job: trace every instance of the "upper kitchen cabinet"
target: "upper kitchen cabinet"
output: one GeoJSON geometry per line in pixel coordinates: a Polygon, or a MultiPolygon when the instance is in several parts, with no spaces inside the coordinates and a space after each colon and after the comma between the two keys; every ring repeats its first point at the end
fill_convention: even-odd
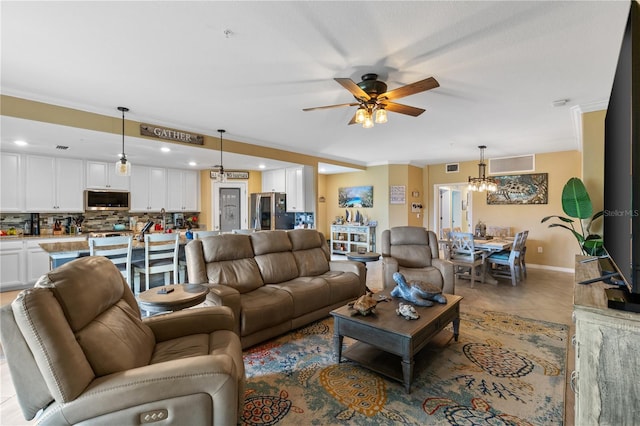
{"type": "Polygon", "coordinates": [[[298,166],[285,169],[286,177],[286,192],[287,196],[286,205],[287,212],[311,212],[315,211],[315,194],[313,182],[313,169],[309,166],[298,166]]]}
{"type": "Polygon", "coordinates": [[[115,163],[109,163],[93,161],[86,161],[86,187],[92,189],[102,189],[123,190],[128,191],[130,188],[130,180],[129,176],[120,176],[115,173],[115,163]]]}
{"type": "Polygon", "coordinates": [[[82,160],[76,159],[56,158],[26,155],[25,160],[25,194],[26,199],[25,203],[27,212],[83,212],[84,169],[82,160]]]}
{"type": "Polygon", "coordinates": [[[133,165],[131,175],[131,211],[136,212],[158,212],[163,208],[167,209],[167,192],[166,169],[162,168],[139,166],[141,165],[133,165]]]}
{"type": "Polygon", "coordinates": [[[199,175],[197,171],[171,169],[167,169],[167,206],[166,210],[172,212],[194,212],[199,211],[199,196],[200,190],[199,179],[199,175]]]}
{"type": "Polygon", "coordinates": [[[262,192],[286,192],[286,176],[285,169],[278,169],[276,170],[262,171],[262,192]]]}
{"type": "Polygon", "coordinates": [[[21,167],[21,154],[1,152],[0,155],[1,166],[0,171],[0,207],[2,212],[20,212],[24,211],[24,207],[25,201],[24,192],[22,188],[21,167]]]}

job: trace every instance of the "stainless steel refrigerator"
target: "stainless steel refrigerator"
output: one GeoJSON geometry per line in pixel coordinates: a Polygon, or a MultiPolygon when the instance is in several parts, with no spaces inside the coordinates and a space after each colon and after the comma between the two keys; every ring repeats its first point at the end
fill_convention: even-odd
{"type": "Polygon", "coordinates": [[[251,220],[250,225],[257,230],[294,229],[295,213],[287,213],[286,208],[286,193],[278,192],[268,192],[266,193],[255,193],[251,194],[250,208],[251,212],[251,220]]]}

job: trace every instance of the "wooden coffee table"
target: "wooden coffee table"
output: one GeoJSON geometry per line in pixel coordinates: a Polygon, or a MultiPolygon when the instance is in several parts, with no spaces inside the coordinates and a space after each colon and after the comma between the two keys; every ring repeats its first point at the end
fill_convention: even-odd
{"type": "Polygon", "coordinates": [[[206,286],[195,284],[176,284],[152,288],[138,295],[138,300],[140,308],[146,312],[155,313],[180,310],[200,304],[205,300],[209,290],[206,286]],[[157,293],[162,289],[169,290],[174,290],[165,294],[157,293]]]}
{"type": "MultiPolygon", "coordinates": [[[[352,316],[353,310],[346,306],[334,310],[330,313],[334,318],[334,335],[335,355],[338,362],[344,357],[352,360],[378,373],[402,382],[409,394],[413,375],[414,357],[429,341],[449,324],[453,322],[453,337],[457,342],[459,331],[459,302],[463,300],[461,296],[446,294],[447,304],[443,305],[436,303],[430,307],[420,307],[414,305],[420,317],[416,320],[407,320],[395,313],[399,302],[407,303],[403,299],[391,298],[389,302],[379,302],[376,308],[376,313],[365,316],[358,315],[352,316]],[[359,340],[343,352],[342,348],[344,336],[359,340]]],[[[381,295],[389,297],[389,289],[373,295],[377,298],[381,295]]]]}

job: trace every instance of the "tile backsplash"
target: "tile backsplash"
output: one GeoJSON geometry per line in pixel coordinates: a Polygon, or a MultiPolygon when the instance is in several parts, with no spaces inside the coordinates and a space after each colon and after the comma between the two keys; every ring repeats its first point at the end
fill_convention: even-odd
{"type": "MultiPolygon", "coordinates": [[[[75,219],[83,215],[82,229],[83,233],[112,230],[115,224],[121,224],[125,225],[125,229],[132,229],[130,219],[139,222],[146,222],[150,219],[156,223],[161,223],[162,219],[162,213],[136,214],[119,211],[104,211],[100,212],[86,212],[82,214],[76,213],[40,213],[40,229],[42,235],[49,234],[48,230],[52,230],[56,220],[60,220],[63,229],[67,223],[67,218],[75,219]]],[[[27,213],[2,213],[0,216],[0,229],[7,230],[13,227],[20,233],[24,232],[25,223],[31,218],[31,214],[27,213]]],[[[172,213],[165,213],[166,227],[173,228],[174,226],[172,213]]],[[[184,217],[198,217],[200,212],[184,213],[184,217]]]]}

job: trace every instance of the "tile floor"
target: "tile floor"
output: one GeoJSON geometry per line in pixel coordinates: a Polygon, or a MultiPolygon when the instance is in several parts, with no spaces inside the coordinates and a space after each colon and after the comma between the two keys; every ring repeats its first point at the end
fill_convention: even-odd
{"type": "MultiPolygon", "coordinates": [[[[478,283],[471,289],[468,281],[460,280],[456,281],[456,293],[464,297],[461,307],[472,304],[486,309],[516,314],[525,317],[565,324],[571,327],[570,335],[573,335],[572,309],[573,293],[573,274],[529,268],[527,279],[515,287],[511,286],[509,280],[501,279],[497,285],[482,284],[478,283]]],[[[36,424],[24,420],[20,411],[4,355],[0,351],[0,425],[25,425],[36,424]]],[[[382,268],[381,261],[368,263],[367,285],[373,289],[382,289],[382,268]]],[[[573,393],[568,389],[565,400],[565,425],[573,425],[573,393]]],[[[18,292],[0,293],[0,304],[10,303],[18,292]]],[[[568,356],[567,371],[573,371],[573,352],[570,346],[568,356]]]]}

